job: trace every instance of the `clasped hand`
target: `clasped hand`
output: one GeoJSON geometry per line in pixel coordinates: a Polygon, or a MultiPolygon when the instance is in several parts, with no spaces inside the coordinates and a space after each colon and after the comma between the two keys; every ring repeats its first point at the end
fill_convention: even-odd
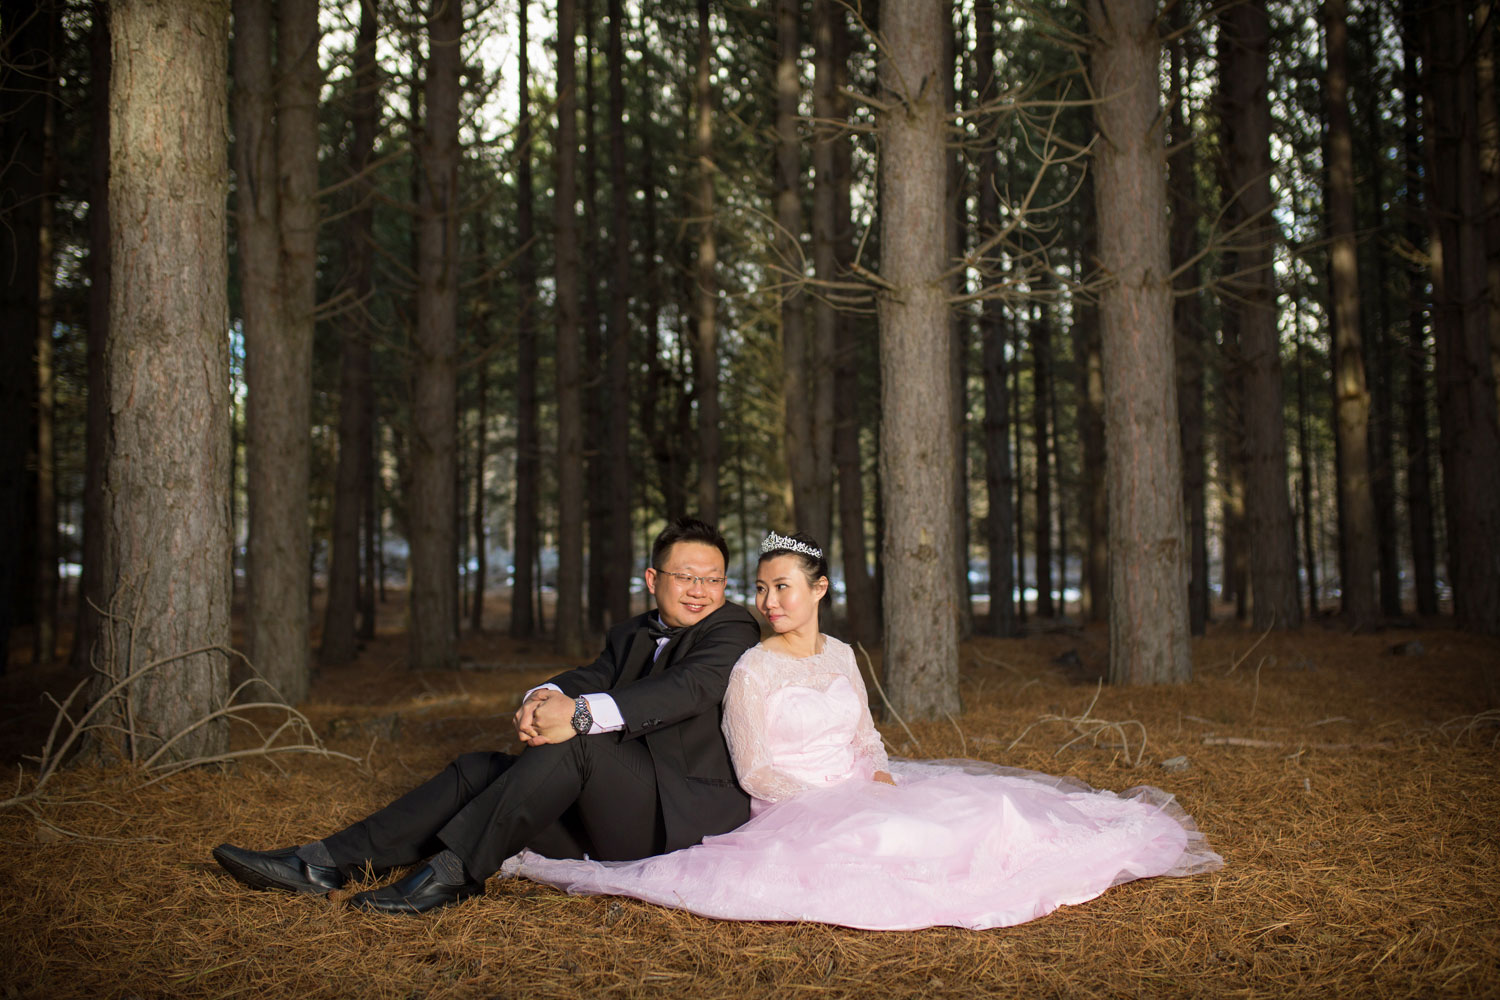
{"type": "Polygon", "coordinates": [[[571,724],[575,705],[574,700],[551,688],[543,688],[531,693],[515,713],[514,720],[518,737],[530,747],[564,742],[578,735],[571,724]]]}

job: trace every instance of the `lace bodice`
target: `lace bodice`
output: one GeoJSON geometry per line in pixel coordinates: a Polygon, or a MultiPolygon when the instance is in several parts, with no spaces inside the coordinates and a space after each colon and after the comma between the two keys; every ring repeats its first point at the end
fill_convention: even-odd
{"type": "Polygon", "coordinates": [[[825,635],[823,652],[801,659],[767,650],[758,644],[745,652],[734,668],[724,700],[724,730],[740,785],[755,799],[775,801],[813,787],[824,787],[856,777],[867,779],[889,767],[886,751],[869,712],[866,691],[849,645],[825,635]]]}

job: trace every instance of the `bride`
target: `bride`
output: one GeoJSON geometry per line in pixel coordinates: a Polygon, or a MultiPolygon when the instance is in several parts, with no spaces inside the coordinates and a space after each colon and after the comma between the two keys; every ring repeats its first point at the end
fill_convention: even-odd
{"type": "Polygon", "coordinates": [[[824,551],[807,535],[782,536],[772,532],[761,546],[755,601],[773,633],[737,661],[725,696],[723,726],[739,782],[753,798],[752,819],[740,828],[671,854],[626,862],[554,860],[523,851],[501,869],[577,893],[626,895],[720,919],[814,921],[871,929],[909,929],[949,924],[974,929],[1014,925],[1096,897],[1115,884],[1147,876],[1196,874],[1223,866],[1185,812],[1161,790],[1142,786],[1119,796],[1062,778],[974,761],[891,761],[872,720],[864,686],[849,645],[818,631],[818,608],[829,587],[824,551]]]}

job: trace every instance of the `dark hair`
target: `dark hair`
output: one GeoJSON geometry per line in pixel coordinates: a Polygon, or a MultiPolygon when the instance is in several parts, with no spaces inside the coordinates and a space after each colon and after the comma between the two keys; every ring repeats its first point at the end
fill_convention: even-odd
{"type": "Polygon", "coordinates": [[[651,555],[651,566],[660,571],[662,561],[672,546],[680,542],[689,542],[705,544],[716,547],[722,555],[726,568],[728,564],[728,550],[726,541],[716,528],[702,520],[686,517],[679,517],[669,523],[656,538],[652,546],[651,555]]]}
{"type": "Polygon", "coordinates": [[[810,585],[815,585],[819,577],[829,577],[829,566],[824,548],[811,536],[801,531],[789,536],[792,541],[801,543],[823,554],[815,558],[807,553],[788,548],[775,548],[761,552],[757,565],[761,565],[768,560],[784,555],[795,556],[807,577],[810,585]]]}

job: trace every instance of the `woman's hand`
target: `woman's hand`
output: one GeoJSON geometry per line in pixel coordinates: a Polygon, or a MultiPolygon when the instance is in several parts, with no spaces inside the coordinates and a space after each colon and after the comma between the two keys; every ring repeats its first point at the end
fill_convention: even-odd
{"type": "Polygon", "coordinates": [[[892,775],[887,772],[881,771],[876,771],[873,776],[873,780],[893,786],[896,784],[892,775]]]}

